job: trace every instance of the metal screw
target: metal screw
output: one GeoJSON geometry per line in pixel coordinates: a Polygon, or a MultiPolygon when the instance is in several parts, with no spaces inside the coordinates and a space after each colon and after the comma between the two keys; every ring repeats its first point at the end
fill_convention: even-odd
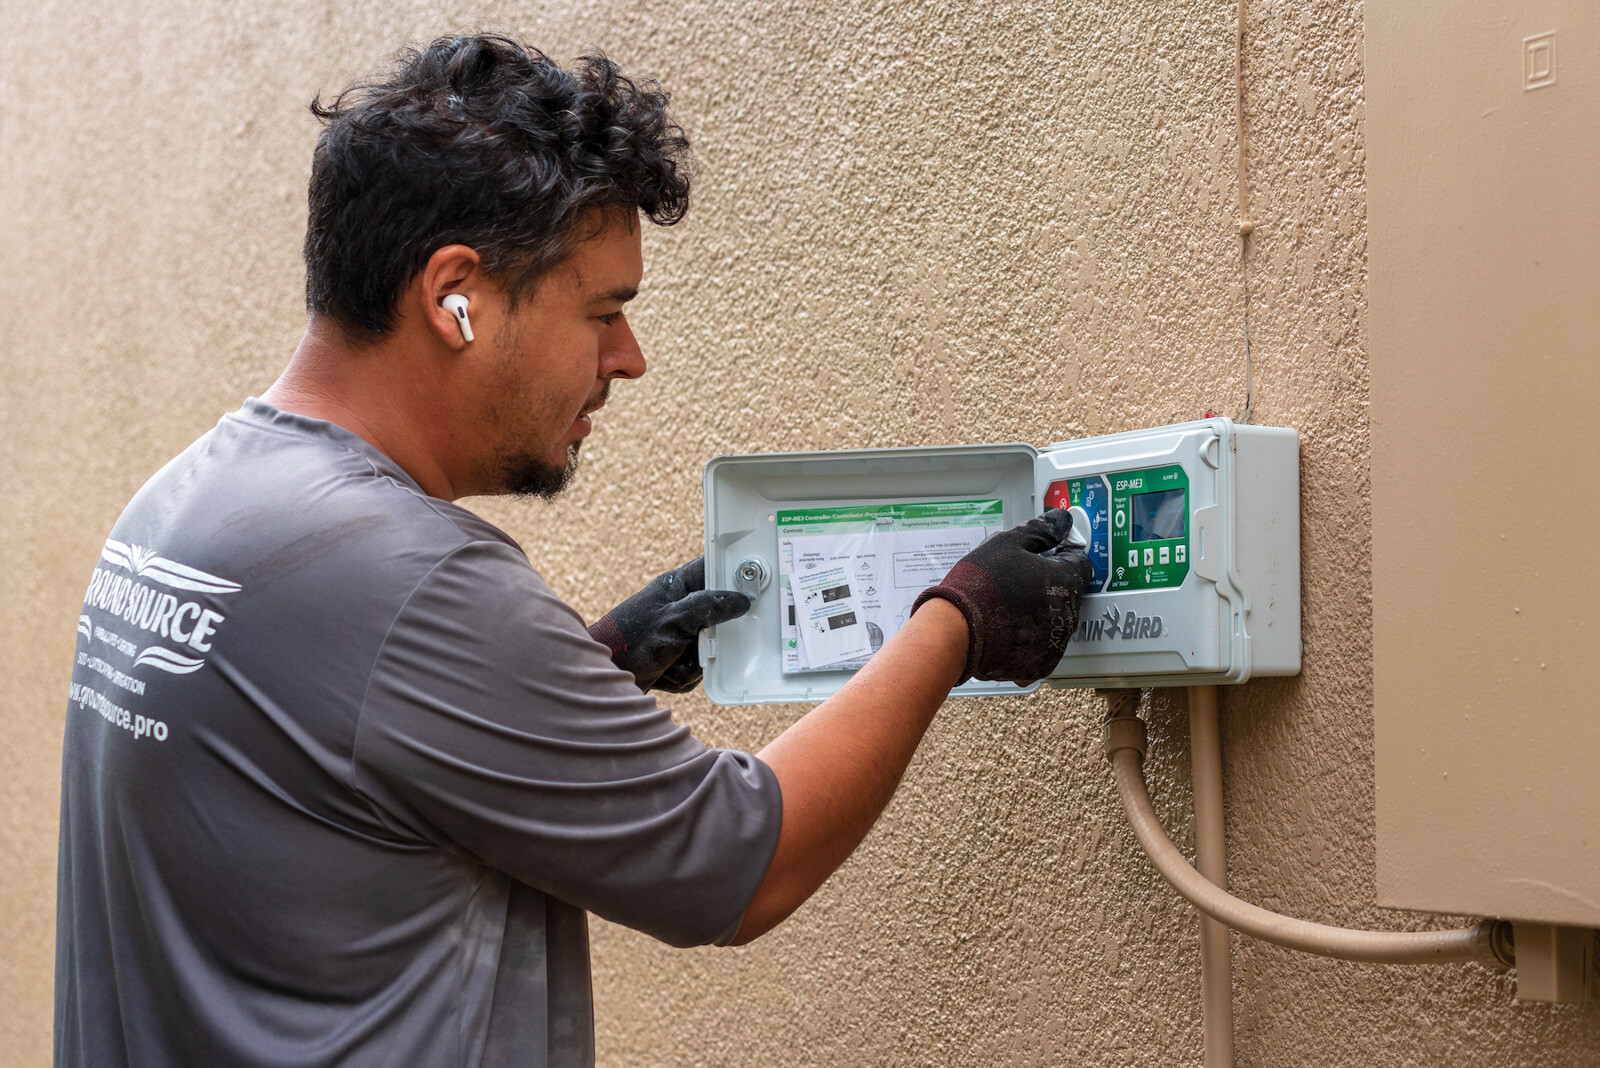
{"type": "Polygon", "coordinates": [[[759,558],[751,557],[740,562],[735,573],[735,585],[740,591],[752,597],[757,596],[768,584],[770,573],[764,561],[759,558]]]}

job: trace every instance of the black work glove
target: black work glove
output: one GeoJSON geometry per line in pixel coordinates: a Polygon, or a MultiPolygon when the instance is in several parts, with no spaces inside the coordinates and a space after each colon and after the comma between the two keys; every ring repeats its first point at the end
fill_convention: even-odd
{"type": "Polygon", "coordinates": [[[682,566],[661,575],[588,628],[590,635],[610,648],[614,664],[632,674],[642,690],[656,689],[677,694],[691,691],[702,679],[702,669],[698,658],[697,637],[702,628],[742,616],[750,608],[751,598],[736,591],[704,591],[704,557],[699,557],[682,566]]]}
{"type": "Polygon", "coordinates": [[[948,600],[963,612],[969,627],[968,658],[959,684],[973,678],[1029,685],[1047,676],[1058,663],[1077,624],[1080,599],[1091,581],[1092,567],[1085,551],[1062,544],[1073,522],[1066,509],[1053,509],[1027,523],[988,538],[955,565],[940,584],[922,592],[913,606],[913,612],[933,596],[948,600]]]}

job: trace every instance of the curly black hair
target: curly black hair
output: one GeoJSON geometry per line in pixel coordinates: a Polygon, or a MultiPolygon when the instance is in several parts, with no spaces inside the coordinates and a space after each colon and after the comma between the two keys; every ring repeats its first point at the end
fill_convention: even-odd
{"type": "Polygon", "coordinates": [[[499,34],[444,36],[420,50],[406,49],[389,81],[353,84],[328,105],[314,99],[310,109],[325,125],[314,152],[305,245],[307,310],[329,315],[354,339],[373,342],[394,328],[400,294],[438,248],[457,243],[476,249],[486,272],[503,285],[514,304],[602,224],[607,209],[638,210],[660,225],[672,225],[687,212],[691,172],[688,139],[667,114],[668,97],[657,83],[631,81],[603,54],[585,55],[567,70],[540,52],[499,34]]]}

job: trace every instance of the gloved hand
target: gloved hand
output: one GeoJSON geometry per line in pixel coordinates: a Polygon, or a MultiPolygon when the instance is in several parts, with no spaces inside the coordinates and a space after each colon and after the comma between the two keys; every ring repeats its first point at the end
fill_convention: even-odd
{"type": "Polygon", "coordinates": [[[610,648],[614,664],[633,675],[642,690],[656,689],[674,693],[690,692],[702,679],[702,669],[698,659],[697,638],[702,628],[742,616],[750,608],[750,597],[736,591],[704,591],[704,557],[699,557],[682,566],[661,575],[588,628],[590,635],[610,648]]]}
{"type": "Polygon", "coordinates": [[[960,682],[973,678],[1029,685],[1049,675],[1065,652],[1068,640],[1077,627],[1079,603],[1092,578],[1092,567],[1085,551],[1063,545],[1073,521],[1066,509],[1053,509],[1027,523],[988,538],[955,565],[940,584],[924,591],[914,603],[913,612],[933,596],[949,600],[964,614],[969,628],[968,658],[960,682]]]}

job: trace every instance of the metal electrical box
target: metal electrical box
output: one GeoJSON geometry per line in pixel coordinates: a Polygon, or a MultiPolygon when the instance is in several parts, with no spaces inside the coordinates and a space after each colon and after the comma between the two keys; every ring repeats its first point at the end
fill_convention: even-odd
{"type": "MultiPolygon", "coordinates": [[[[707,695],[720,704],[816,701],[831,695],[904,623],[913,599],[984,538],[1055,506],[1073,509],[1074,535],[1089,552],[1095,575],[1066,654],[1048,681],[1053,686],[1146,686],[1241,682],[1255,675],[1294,675],[1300,668],[1298,437],[1294,430],[1248,426],[1217,419],[1035,447],[1023,444],[726,456],[708,462],[705,473],[706,572],[711,588],[742,589],[755,599],[749,614],[704,632],[701,649],[707,695]]],[[[955,692],[973,696],[1017,694],[1018,686],[974,680],[955,692]]]]}
{"type": "Polygon", "coordinates": [[[1592,436],[1600,415],[1600,6],[1592,0],[1449,4],[1425,0],[1394,0],[1367,6],[1365,39],[1372,458],[1372,555],[1378,901],[1380,905],[1600,928],[1600,712],[1595,679],[1600,660],[1600,458],[1592,436]]]}

